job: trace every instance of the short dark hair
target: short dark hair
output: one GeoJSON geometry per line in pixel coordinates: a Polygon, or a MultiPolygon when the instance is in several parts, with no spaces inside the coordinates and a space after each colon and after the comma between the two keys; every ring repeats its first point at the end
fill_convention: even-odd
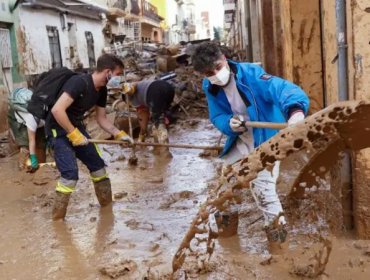
{"type": "Polygon", "coordinates": [[[209,70],[213,70],[215,66],[215,62],[221,58],[222,54],[220,47],[215,43],[213,42],[203,42],[196,47],[192,55],[192,63],[195,70],[201,73],[203,73],[209,70]]]}
{"type": "Polygon", "coordinates": [[[100,56],[97,61],[97,65],[96,69],[98,72],[102,72],[103,70],[108,69],[112,70],[112,71],[118,67],[124,68],[124,64],[123,63],[117,56],[110,54],[104,54],[100,56]]]}

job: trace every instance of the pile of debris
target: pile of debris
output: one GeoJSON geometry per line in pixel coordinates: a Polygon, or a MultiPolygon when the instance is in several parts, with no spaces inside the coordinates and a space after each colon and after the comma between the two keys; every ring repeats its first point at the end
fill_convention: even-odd
{"type": "MultiPolygon", "coordinates": [[[[104,50],[118,56],[123,60],[125,67],[125,76],[124,78],[126,82],[136,82],[145,79],[158,79],[165,80],[171,84],[175,89],[175,97],[170,111],[175,114],[175,118],[185,118],[191,116],[196,116],[205,117],[207,114],[207,105],[205,100],[205,96],[202,92],[202,76],[196,73],[191,65],[191,51],[194,45],[190,43],[164,46],[166,45],[152,43],[136,44],[129,42],[104,50]]],[[[124,102],[120,93],[111,91],[109,94],[108,107],[108,113],[116,112],[117,117],[121,118],[129,114],[128,109],[124,102]]],[[[130,109],[130,115],[134,111],[130,109]]],[[[133,119],[135,119],[135,115],[132,115],[133,119]]]]}

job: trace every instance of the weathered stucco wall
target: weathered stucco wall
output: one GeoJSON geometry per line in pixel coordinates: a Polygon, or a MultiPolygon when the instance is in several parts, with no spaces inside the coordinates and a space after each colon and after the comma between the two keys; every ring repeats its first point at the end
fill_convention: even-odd
{"type": "Polygon", "coordinates": [[[7,128],[7,113],[8,101],[7,102],[8,93],[6,89],[5,91],[5,87],[0,86],[0,133],[6,130],[7,128]]]}
{"type": "Polygon", "coordinates": [[[294,82],[299,85],[309,94],[311,102],[310,109],[311,112],[315,112],[323,108],[323,95],[322,64],[321,41],[320,18],[320,1],[318,0],[305,1],[299,0],[291,0],[290,4],[291,14],[292,47],[293,53],[293,74],[294,82]]]}
{"type": "MultiPolygon", "coordinates": [[[[40,13],[40,11],[28,9],[21,9],[20,14],[20,26],[17,32],[17,37],[19,53],[21,53],[23,60],[22,66],[23,73],[27,75],[38,74],[51,68],[51,60],[48,37],[47,34],[46,25],[58,27],[60,44],[62,46],[66,44],[64,36],[61,36],[60,23],[60,17],[56,14],[50,11],[45,10],[40,13]]],[[[65,59],[65,54],[61,51],[63,62],[65,59]]]]}
{"type": "MultiPolygon", "coordinates": [[[[369,46],[370,36],[370,0],[352,0],[352,23],[353,53],[350,54],[350,63],[353,62],[355,70],[354,75],[354,94],[356,99],[370,99],[370,50],[369,46]]],[[[354,220],[357,234],[359,238],[363,238],[370,239],[370,148],[360,152],[355,156],[353,177],[354,179],[354,188],[353,193],[354,201],[354,220]]]]}
{"type": "Polygon", "coordinates": [[[338,50],[337,46],[336,27],[336,0],[326,0],[322,2],[322,28],[323,50],[324,72],[324,81],[326,105],[332,104],[338,101],[338,63],[337,58],[338,50]]]}
{"type": "Polygon", "coordinates": [[[77,30],[76,34],[77,40],[77,48],[79,57],[84,66],[85,67],[89,67],[89,63],[87,49],[87,42],[85,32],[91,32],[93,36],[94,42],[94,47],[95,59],[97,60],[102,53],[104,46],[104,35],[102,31],[103,27],[102,23],[99,21],[90,20],[88,19],[75,18],[73,19],[76,24],[77,30]]]}
{"type": "MultiPolygon", "coordinates": [[[[23,56],[23,62],[21,66],[23,73],[27,75],[38,74],[51,68],[51,57],[46,26],[53,26],[58,29],[61,54],[63,65],[72,68],[75,66],[70,59],[70,43],[68,29],[62,29],[61,20],[59,14],[48,10],[41,11],[28,9],[22,9],[20,12],[20,26],[17,31],[18,49],[23,56]]],[[[94,42],[94,49],[96,60],[101,53],[104,46],[104,40],[102,30],[103,27],[101,22],[78,17],[67,16],[67,23],[70,22],[75,25],[77,45],[77,56],[86,68],[89,64],[87,52],[87,44],[85,33],[87,30],[93,34],[94,42]]]]}

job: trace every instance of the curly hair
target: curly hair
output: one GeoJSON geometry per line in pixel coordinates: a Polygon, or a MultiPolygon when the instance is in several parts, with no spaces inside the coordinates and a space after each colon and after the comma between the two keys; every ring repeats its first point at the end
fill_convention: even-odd
{"type": "Polygon", "coordinates": [[[213,70],[215,66],[215,62],[221,58],[222,54],[222,52],[220,48],[216,43],[212,42],[206,42],[199,44],[194,50],[194,51],[192,55],[192,63],[195,70],[201,73],[203,73],[209,70],[213,70]]]}

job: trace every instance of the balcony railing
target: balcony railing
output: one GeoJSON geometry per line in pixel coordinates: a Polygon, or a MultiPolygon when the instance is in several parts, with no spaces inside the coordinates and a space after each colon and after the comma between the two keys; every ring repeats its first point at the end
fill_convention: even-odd
{"type": "Polygon", "coordinates": [[[158,15],[158,11],[157,7],[156,7],[148,2],[149,1],[143,1],[143,16],[153,20],[159,23],[159,22],[164,19],[158,15]]]}

